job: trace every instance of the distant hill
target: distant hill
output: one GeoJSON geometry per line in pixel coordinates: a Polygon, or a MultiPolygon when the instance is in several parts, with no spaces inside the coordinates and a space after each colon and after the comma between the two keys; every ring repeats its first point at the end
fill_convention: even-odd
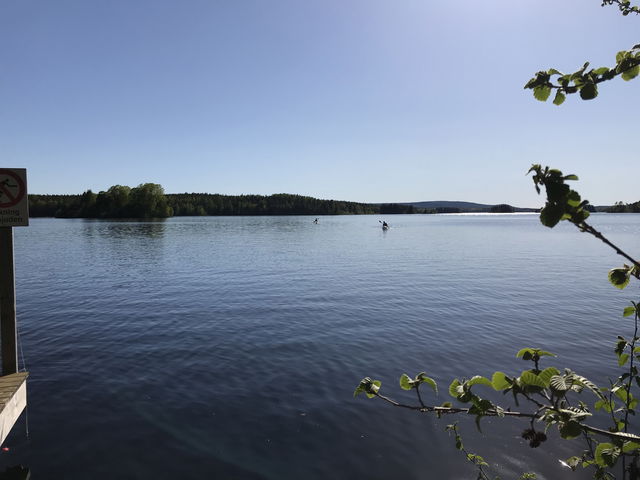
{"type": "MultiPolygon", "coordinates": [[[[510,207],[515,212],[537,212],[539,209],[514,207],[504,204],[496,205],[484,204],[460,201],[424,201],[420,202],[413,202],[403,203],[406,205],[411,205],[417,208],[422,208],[436,211],[442,213],[454,213],[458,212],[463,213],[479,213],[496,211],[496,207],[510,207]]],[[[507,211],[507,209],[503,208],[501,210],[507,211]]]]}

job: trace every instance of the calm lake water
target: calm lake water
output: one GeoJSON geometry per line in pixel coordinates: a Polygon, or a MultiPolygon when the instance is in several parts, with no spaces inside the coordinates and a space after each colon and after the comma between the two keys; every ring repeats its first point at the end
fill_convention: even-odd
{"type": "MultiPolygon", "coordinates": [[[[623,306],[637,295],[637,289],[617,290],[607,284],[607,269],[624,263],[602,243],[563,224],[552,231],[542,226],[535,215],[417,215],[386,217],[392,228],[383,233],[377,216],[321,217],[317,226],[310,217],[233,217],[175,218],[162,222],[128,222],[34,219],[30,227],[15,229],[18,320],[26,367],[30,371],[28,421],[20,419],[0,456],[2,468],[22,462],[31,468],[33,479],[389,479],[468,478],[474,475],[443,428],[455,418],[438,419],[351,395],[362,376],[381,379],[384,393],[409,401],[414,398],[398,388],[399,374],[426,371],[440,383],[439,397],[426,393],[430,402],[448,401],[447,387],[453,377],[475,374],[491,375],[497,368],[516,374],[528,366],[514,355],[520,347],[537,346],[560,354],[545,365],[568,366],[600,383],[617,373],[613,349],[616,334],[631,334],[631,323],[620,316],[623,306]]],[[[514,478],[534,464],[542,479],[566,476],[556,460],[581,450],[581,442],[549,442],[532,451],[518,435],[527,425],[483,420],[484,434],[477,433],[472,421],[460,419],[467,446],[487,458],[503,478],[514,478]]],[[[640,215],[592,215],[592,223],[630,252],[640,253],[640,215]]]]}

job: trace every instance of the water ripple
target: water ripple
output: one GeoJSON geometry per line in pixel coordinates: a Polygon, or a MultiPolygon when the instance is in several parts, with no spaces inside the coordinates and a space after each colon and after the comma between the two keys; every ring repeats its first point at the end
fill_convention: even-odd
{"type": "MultiPolygon", "coordinates": [[[[629,296],[606,285],[607,269],[621,262],[598,243],[569,228],[544,229],[534,216],[393,216],[389,232],[380,231],[377,217],[323,217],[317,226],[310,217],[250,217],[176,218],[163,222],[120,222],[36,219],[28,229],[16,229],[16,259],[18,306],[21,337],[31,375],[29,416],[31,435],[28,442],[18,427],[10,438],[12,462],[24,461],[44,478],[155,478],[312,479],[467,478],[474,472],[460,460],[439,420],[389,408],[377,402],[351,398],[354,386],[366,374],[382,379],[385,390],[410,400],[396,388],[398,375],[426,370],[444,386],[454,377],[509,368],[516,372],[525,367],[513,354],[518,347],[536,345],[560,354],[553,364],[570,366],[600,382],[611,375],[611,343],[622,327],[616,313],[629,296]]],[[[559,478],[560,472],[555,456],[566,453],[562,448],[531,452],[514,431],[496,423],[493,436],[473,436],[473,426],[462,421],[471,445],[496,464],[502,477],[516,476],[529,467],[522,460],[533,459],[542,478],[559,478]]],[[[593,223],[631,250],[638,247],[640,215],[593,215],[593,223]]]]}

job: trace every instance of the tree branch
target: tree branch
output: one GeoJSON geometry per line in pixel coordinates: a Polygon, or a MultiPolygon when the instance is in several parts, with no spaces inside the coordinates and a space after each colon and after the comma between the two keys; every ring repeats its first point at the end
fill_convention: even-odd
{"type": "MultiPolygon", "coordinates": [[[[374,393],[373,395],[397,407],[409,409],[425,413],[450,414],[469,414],[469,408],[433,406],[420,406],[403,404],[379,393],[374,393]]],[[[580,422],[580,427],[585,431],[608,437],[608,438],[626,441],[631,441],[640,442],[640,436],[623,432],[612,432],[585,424],[580,422]]],[[[539,413],[534,414],[507,410],[499,412],[495,410],[487,410],[484,415],[487,416],[506,416],[530,419],[539,420],[543,416],[539,413]]],[[[550,406],[544,409],[552,409],[550,406]]]]}
{"type": "Polygon", "coordinates": [[[603,0],[601,6],[612,5],[614,4],[617,5],[621,13],[625,16],[629,15],[631,13],[640,14],[640,9],[636,6],[632,6],[629,1],[615,0],[603,0]]]}
{"type": "MultiPolygon", "coordinates": [[[[617,254],[623,257],[628,260],[640,269],[640,262],[636,260],[629,255],[623,251],[617,246],[610,241],[603,235],[593,227],[585,222],[580,223],[582,224],[576,225],[583,231],[589,233],[599,239],[604,243],[614,249],[617,254]]],[[[634,275],[638,278],[638,272],[634,275]]]]}

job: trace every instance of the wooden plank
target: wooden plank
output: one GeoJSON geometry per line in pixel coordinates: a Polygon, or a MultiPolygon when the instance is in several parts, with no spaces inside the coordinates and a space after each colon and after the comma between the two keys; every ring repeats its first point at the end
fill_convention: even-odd
{"type": "Polygon", "coordinates": [[[2,397],[0,400],[0,446],[9,434],[12,428],[27,404],[27,382],[28,372],[21,372],[1,377],[0,378],[0,392],[2,392],[2,397]]]}
{"type": "Polygon", "coordinates": [[[17,352],[16,307],[15,290],[14,267],[13,227],[0,227],[0,333],[2,368],[2,375],[16,374],[18,365],[17,352]]]}

